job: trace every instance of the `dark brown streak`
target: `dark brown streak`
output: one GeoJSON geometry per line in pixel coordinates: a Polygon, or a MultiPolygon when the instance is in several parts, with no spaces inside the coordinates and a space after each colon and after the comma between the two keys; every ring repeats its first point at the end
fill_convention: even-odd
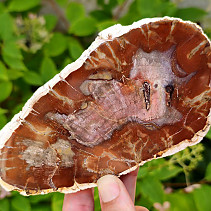
{"type": "Polygon", "coordinates": [[[143,85],[143,92],[145,100],[146,108],[146,110],[149,110],[150,108],[150,84],[148,82],[144,82],[143,85]]]}
{"type": "Polygon", "coordinates": [[[168,96],[167,97],[167,105],[170,106],[171,106],[172,97],[174,90],[174,86],[172,85],[167,85],[165,88],[166,92],[168,96]]]}

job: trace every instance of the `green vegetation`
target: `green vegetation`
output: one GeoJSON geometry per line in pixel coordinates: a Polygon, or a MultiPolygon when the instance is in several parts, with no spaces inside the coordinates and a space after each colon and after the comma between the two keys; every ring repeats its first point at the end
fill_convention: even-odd
{"type": "MultiPolygon", "coordinates": [[[[143,18],[169,16],[177,17],[201,23],[207,14],[204,10],[197,8],[179,8],[169,0],[133,0],[127,11],[123,15],[122,12],[127,4],[127,0],[96,0],[98,7],[87,13],[85,6],[79,3],[74,3],[67,0],[46,0],[46,8],[41,4],[41,0],[9,0],[0,2],[0,128],[2,128],[22,107],[26,101],[38,87],[42,85],[60,71],[68,64],[76,60],[80,55],[91,43],[95,38],[98,32],[114,24],[119,23],[126,25],[143,18]],[[49,10],[54,11],[51,14],[43,12],[49,10]]],[[[140,168],[137,185],[136,200],[136,204],[145,206],[151,210],[190,211],[206,211],[211,210],[211,202],[210,198],[211,194],[211,131],[206,137],[202,143],[187,149],[172,156],[164,159],[153,160],[140,168]]],[[[64,195],[59,193],[53,193],[46,195],[25,197],[16,192],[12,192],[9,196],[0,199],[0,211],[8,211],[12,210],[17,211],[61,211],[64,195]]],[[[98,195],[96,189],[95,194],[96,210],[100,210],[98,195]]],[[[211,36],[211,28],[205,28],[206,35],[211,36]]]]}

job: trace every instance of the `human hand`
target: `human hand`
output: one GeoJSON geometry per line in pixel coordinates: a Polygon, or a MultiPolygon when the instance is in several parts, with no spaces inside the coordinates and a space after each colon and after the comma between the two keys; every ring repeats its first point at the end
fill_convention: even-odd
{"type": "MultiPolygon", "coordinates": [[[[105,176],[99,179],[97,183],[99,192],[100,200],[102,211],[149,211],[146,208],[138,206],[134,206],[135,195],[136,181],[138,172],[138,168],[136,170],[126,175],[120,177],[120,180],[117,176],[109,175],[105,176]]],[[[63,211],[94,211],[94,189],[85,189],[87,190],[80,191],[76,193],[66,194],[64,200],[63,207],[63,211]]]]}

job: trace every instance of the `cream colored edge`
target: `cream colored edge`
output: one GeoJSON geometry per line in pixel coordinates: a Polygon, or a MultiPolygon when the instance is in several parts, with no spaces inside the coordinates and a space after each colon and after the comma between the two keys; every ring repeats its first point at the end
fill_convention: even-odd
{"type": "MultiPolygon", "coordinates": [[[[198,28],[207,39],[209,40],[207,36],[203,32],[200,26],[196,24],[189,21],[184,21],[178,18],[172,18],[167,16],[162,18],[148,18],[135,22],[131,25],[127,26],[123,26],[119,24],[114,25],[100,32],[95,40],[88,49],[84,51],[82,55],[74,62],[66,66],[62,71],[41,87],[37,89],[37,90],[32,96],[26,103],[20,112],[14,116],[10,122],[5,125],[0,132],[1,141],[0,142],[0,150],[12,134],[14,130],[18,128],[21,124],[23,119],[33,110],[32,107],[42,96],[46,95],[51,88],[62,79],[67,77],[70,73],[76,70],[81,67],[87,58],[89,58],[90,53],[96,49],[100,45],[105,42],[113,39],[127,33],[128,32],[133,29],[138,28],[143,25],[149,23],[167,19],[168,20],[178,20],[178,21],[191,24],[198,28]]],[[[185,140],[177,145],[174,146],[162,154],[161,158],[162,157],[168,156],[180,151],[184,149],[189,146],[199,143],[209,130],[209,126],[205,126],[207,127],[201,131],[198,131],[192,139],[191,141],[185,140]]],[[[64,193],[72,193],[89,188],[98,186],[96,183],[89,183],[79,184],[76,182],[72,187],[68,187],[60,188],[57,191],[64,193]]],[[[19,191],[23,196],[28,194],[24,191],[3,181],[0,176],[0,185],[5,189],[9,191],[15,190],[19,191]]],[[[124,175],[134,170],[138,167],[153,159],[149,159],[140,163],[140,164],[129,169],[119,174],[119,176],[124,175]]],[[[33,194],[45,194],[55,191],[52,189],[47,189],[33,194]]],[[[209,113],[207,125],[210,125],[211,118],[209,113]]]]}

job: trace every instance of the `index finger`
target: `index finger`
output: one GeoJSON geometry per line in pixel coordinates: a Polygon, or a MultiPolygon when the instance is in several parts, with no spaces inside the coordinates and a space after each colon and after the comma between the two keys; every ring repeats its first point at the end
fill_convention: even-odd
{"type": "Polygon", "coordinates": [[[94,211],[94,190],[93,188],[89,188],[91,189],[82,190],[78,192],[75,193],[65,194],[65,196],[63,204],[63,211],[94,211]]]}
{"type": "Polygon", "coordinates": [[[121,176],[120,178],[124,184],[133,202],[135,201],[135,197],[136,183],[138,173],[139,169],[139,167],[137,167],[137,169],[133,171],[126,175],[121,176]]]}

